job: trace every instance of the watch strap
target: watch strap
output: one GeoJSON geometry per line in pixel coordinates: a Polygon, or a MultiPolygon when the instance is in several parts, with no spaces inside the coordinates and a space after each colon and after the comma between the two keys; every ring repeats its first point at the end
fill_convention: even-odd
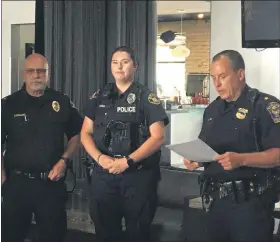
{"type": "Polygon", "coordinates": [[[127,159],[127,163],[129,167],[133,167],[135,164],[134,160],[130,157],[128,156],[125,158],[127,159]]]}
{"type": "Polygon", "coordinates": [[[70,159],[62,156],[61,159],[62,161],[63,159],[67,166],[68,164],[69,166],[70,160],[70,159]]]}

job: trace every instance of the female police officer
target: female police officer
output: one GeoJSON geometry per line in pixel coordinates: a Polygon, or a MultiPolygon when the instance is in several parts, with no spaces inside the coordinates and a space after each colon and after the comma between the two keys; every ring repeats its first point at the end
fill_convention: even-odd
{"type": "Polygon", "coordinates": [[[150,225],[156,209],[157,185],[159,174],[160,147],[164,141],[164,126],[168,124],[169,120],[158,98],[147,88],[134,81],[134,74],[137,68],[135,57],[132,49],[126,46],[117,48],[113,53],[111,60],[111,71],[116,83],[110,83],[93,95],[86,108],[85,117],[81,133],[81,141],[89,155],[93,158],[95,165],[93,171],[91,185],[91,202],[90,206],[91,216],[94,222],[97,237],[101,241],[122,241],[121,236],[122,232],[121,219],[125,217],[126,237],[127,241],[148,241],[150,225]]]}

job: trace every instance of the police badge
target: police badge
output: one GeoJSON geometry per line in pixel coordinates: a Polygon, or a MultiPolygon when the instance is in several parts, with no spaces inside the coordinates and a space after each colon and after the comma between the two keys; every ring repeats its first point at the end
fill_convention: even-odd
{"type": "Polygon", "coordinates": [[[60,108],[60,106],[58,102],[57,101],[53,101],[52,103],[52,107],[54,111],[59,112],[60,108]]]}
{"type": "Polygon", "coordinates": [[[129,93],[131,94],[128,94],[127,98],[127,102],[130,104],[134,103],[136,99],[136,95],[133,93],[129,93]]]}
{"type": "Polygon", "coordinates": [[[239,108],[237,114],[236,112],[236,116],[238,119],[242,119],[241,120],[246,118],[246,114],[248,113],[248,110],[243,108],[239,108]]]}

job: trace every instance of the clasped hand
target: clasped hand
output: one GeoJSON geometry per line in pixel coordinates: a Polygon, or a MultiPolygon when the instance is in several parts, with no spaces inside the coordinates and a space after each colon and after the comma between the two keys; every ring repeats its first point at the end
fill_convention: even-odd
{"type": "Polygon", "coordinates": [[[109,171],[109,173],[115,174],[119,174],[126,170],[128,168],[127,159],[125,158],[113,158],[109,156],[105,155],[101,155],[99,161],[99,165],[104,169],[110,170],[109,171]]]}

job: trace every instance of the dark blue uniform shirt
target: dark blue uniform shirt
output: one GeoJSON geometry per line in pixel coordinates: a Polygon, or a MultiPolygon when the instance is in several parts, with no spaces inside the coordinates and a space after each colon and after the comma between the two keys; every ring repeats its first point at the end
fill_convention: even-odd
{"type": "MultiPolygon", "coordinates": [[[[94,97],[90,99],[85,109],[85,116],[96,122],[95,123],[94,139],[98,147],[103,153],[111,155],[117,154],[128,155],[139,147],[143,142],[138,143],[140,135],[138,126],[140,123],[145,124],[149,133],[148,127],[157,121],[163,121],[166,126],[169,122],[169,119],[163,108],[159,99],[146,87],[138,83],[132,83],[130,87],[122,94],[118,94],[117,88],[115,84],[110,84],[105,87],[106,90],[102,89],[94,97]],[[125,146],[123,151],[121,148],[117,150],[112,150],[101,142],[103,136],[102,129],[99,124],[106,121],[112,121],[110,120],[124,122],[130,125],[128,132],[131,133],[120,138],[120,142],[125,146]],[[125,145],[128,137],[131,140],[127,142],[128,146],[125,145]],[[106,96],[108,91],[110,96],[106,96]],[[129,148],[129,143],[131,144],[129,148]]],[[[148,132],[146,140],[149,134],[148,132]]],[[[121,147],[121,143],[118,147],[121,147]]]]}
{"type": "MultiPolygon", "coordinates": [[[[149,126],[154,123],[159,121],[163,121],[164,125],[168,125],[169,121],[169,120],[165,111],[162,106],[163,105],[152,103],[154,102],[149,101],[149,96],[152,92],[147,88],[137,83],[143,90],[142,94],[140,98],[140,109],[143,110],[144,117],[145,117],[147,121],[147,125],[149,126]]],[[[89,118],[94,121],[95,120],[97,105],[97,99],[95,96],[99,95],[98,94],[97,92],[88,102],[85,109],[85,115],[89,118]]],[[[117,88],[115,84],[113,86],[112,95],[111,93],[111,98],[118,100],[123,99],[125,103],[126,102],[128,95],[132,92],[135,87],[136,83],[132,83],[132,85],[122,94],[118,94],[117,88]]]]}
{"type": "MultiPolygon", "coordinates": [[[[218,98],[218,99],[214,101],[206,108],[203,119],[203,125],[199,137],[219,154],[222,154],[226,152],[249,153],[256,152],[258,151],[257,146],[259,146],[259,151],[264,151],[271,148],[280,148],[280,101],[276,98],[270,95],[260,92],[254,110],[251,102],[248,97],[249,91],[253,90],[246,85],[240,97],[234,102],[228,102],[218,98]],[[255,140],[253,120],[254,115],[256,118],[256,135],[257,141],[255,140]]],[[[231,180],[252,178],[256,173],[261,174],[267,170],[265,169],[246,167],[242,167],[229,171],[225,171],[221,165],[217,162],[210,162],[205,167],[205,174],[213,179],[222,180],[231,180]]]]}
{"type": "Polygon", "coordinates": [[[74,136],[80,133],[83,120],[79,113],[70,100],[68,96],[49,88],[47,88],[43,96],[39,97],[33,97],[28,94],[24,88],[18,91],[2,100],[2,114],[1,119],[2,131],[1,136],[2,144],[6,143],[5,162],[5,168],[27,172],[45,172],[51,169],[54,164],[58,162],[64,152],[65,144],[65,133],[69,141],[74,136]]]}

